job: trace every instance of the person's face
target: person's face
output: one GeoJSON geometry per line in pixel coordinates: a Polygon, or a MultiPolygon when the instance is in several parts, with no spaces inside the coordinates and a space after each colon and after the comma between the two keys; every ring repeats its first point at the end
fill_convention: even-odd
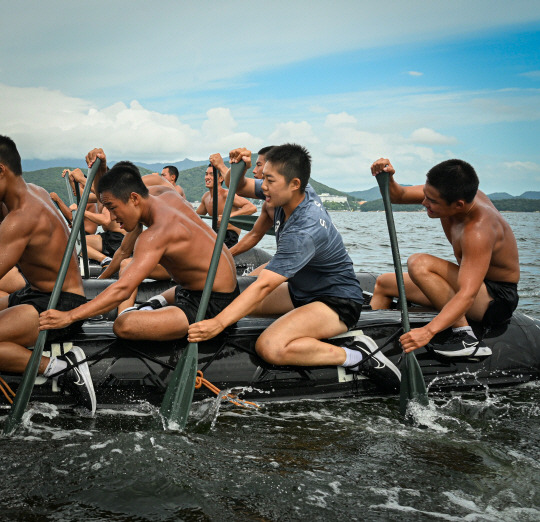
{"type": "Polygon", "coordinates": [[[290,201],[293,194],[293,190],[298,181],[295,177],[289,184],[284,176],[269,162],[266,162],[263,168],[263,177],[262,190],[265,197],[265,201],[270,205],[274,207],[281,206],[285,206],[290,201]]]}
{"type": "Polygon", "coordinates": [[[171,174],[168,168],[164,168],[161,173],[161,177],[169,182],[174,185],[175,183],[174,175],[173,177],[171,174]]]}
{"type": "Polygon", "coordinates": [[[253,170],[254,178],[257,179],[262,179],[263,177],[263,169],[266,162],[265,157],[264,155],[258,155],[255,165],[255,167],[253,170]]]}
{"type": "Polygon", "coordinates": [[[129,232],[135,229],[139,222],[139,215],[135,204],[136,196],[133,192],[127,203],[122,202],[121,200],[115,197],[108,191],[101,193],[100,198],[101,202],[107,209],[111,215],[111,219],[117,222],[121,228],[129,232]]]}
{"type": "Polygon", "coordinates": [[[453,214],[455,209],[456,203],[449,204],[442,198],[438,190],[427,182],[424,186],[424,199],[421,204],[426,208],[428,217],[433,218],[439,218],[448,216],[453,214]]]}
{"type": "MultiPolygon", "coordinates": [[[[214,185],[214,182],[213,167],[208,167],[205,173],[205,185],[208,189],[212,189],[214,185]]],[[[220,186],[223,181],[223,177],[220,172],[219,174],[218,172],[218,183],[220,186]]]]}

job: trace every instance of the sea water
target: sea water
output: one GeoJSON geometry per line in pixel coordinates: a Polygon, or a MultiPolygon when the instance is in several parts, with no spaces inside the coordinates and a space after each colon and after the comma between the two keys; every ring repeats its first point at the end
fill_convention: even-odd
{"type": "MultiPolygon", "coordinates": [[[[430,396],[430,406],[417,412],[419,426],[402,424],[396,397],[371,397],[366,399],[323,401],[303,400],[263,405],[259,410],[245,410],[208,401],[194,405],[185,433],[163,430],[157,408],[144,404],[124,410],[99,410],[93,419],[43,403],[32,403],[25,415],[22,426],[12,437],[0,437],[0,520],[35,521],[107,520],[128,521],[192,520],[197,521],[270,520],[400,520],[540,521],[540,383],[532,383],[515,388],[430,396]]],[[[393,270],[384,213],[343,213],[331,214],[357,269],[380,273],[393,270]]],[[[522,269],[520,311],[540,317],[540,297],[536,278],[540,275],[538,256],[540,249],[540,214],[504,213],[516,233],[522,269]]],[[[451,260],[453,255],[437,220],[429,220],[424,213],[396,213],[395,218],[403,263],[413,252],[427,252],[451,260]]],[[[271,251],[275,246],[273,238],[265,238],[262,245],[271,251]]]]}

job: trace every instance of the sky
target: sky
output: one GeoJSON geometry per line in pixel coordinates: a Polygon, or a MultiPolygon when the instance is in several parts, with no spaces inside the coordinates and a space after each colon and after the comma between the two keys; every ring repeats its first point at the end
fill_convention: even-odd
{"type": "Polygon", "coordinates": [[[515,195],[540,188],[540,2],[536,0],[443,0],[385,1],[381,0],[287,1],[238,0],[197,2],[116,0],[86,2],[59,0],[17,2],[0,0],[0,133],[14,138],[23,159],[82,158],[92,147],[102,146],[110,159],[166,163],[184,159],[203,160],[216,151],[226,156],[230,150],[243,145],[255,152],[265,145],[293,142],[305,145],[313,156],[312,177],[342,191],[364,190],[376,186],[368,168],[379,157],[389,158],[396,169],[396,180],[404,184],[422,184],[429,168],[443,160],[457,157],[472,163],[480,177],[480,188],[488,193],[505,192],[515,195]]]}

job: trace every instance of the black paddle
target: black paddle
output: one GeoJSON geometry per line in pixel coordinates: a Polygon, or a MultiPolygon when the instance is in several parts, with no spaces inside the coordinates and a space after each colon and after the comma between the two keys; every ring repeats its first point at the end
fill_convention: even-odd
{"type": "MultiPolygon", "coordinates": [[[[48,332],[48,330],[42,330],[39,334],[31,356],[24,373],[20,384],[17,390],[16,396],[8,417],[4,426],[4,434],[11,434],[19,424],[32,392],[37,374],[48,332]]],[[[67,272],[72,257],[76,239],[80,231],[82,222],[84,217],[84,212],[76,212],[73,221],[72,227],[57,277],[48,305],[47,309],[54,309],[57,305],[67,272]]],[[[87,178],[87,182],[81,198],[81,206],[85,208],[88,200],[94,177],[99,168],[101,161],[98,157],[93,165],[88,171],[87,178]]]]}
{"type": "MultiPolygon", "coordinates": [[[[194,391],[198,359],[198,343],[189,343],[187,348],[183,352],[172,375],[163,399],[160,411],[167,424],[167,427],[174,427],[185,428],[192,402],[194,391]]],[[[221,222],[203,291],[196,316],[196,323],[204,319],[218,266],[237,186],[246,164],[242,161],[231,166],[231,178],[228,195],[224,207],[221,222]]]]}
{"type": "MultiPolygon", "coordinates": [[[[399,303],[401,311],[402,328],[405,333],[410,331],[410,327],[402,269],[389,192],[389,180],[390,174],[386,172],[381,172],[376,177],[380,190],[384,204],[387,224],[390,238],[393,260],[399,294],[399,303]]],[[[400,403],[400,411],[402,415],[406,414],[408,403],[411,401],[415,401],[423,405],[427,405],[428,401],[425,383],[419,364],[413,352],[403,354],[401,366],[400,403]]]]}
{"type": "Polygon", "coordinates": [[[218,230],[218,175],[218,171],[216,167],[213,167],[213,199],[212,212],[213,210],[212,219],[212,228],[217,234],[218,230]]]}
{"type": "MultiPolygon", "coordinates": [[[[83,267],[84,275],[84,279],[90,279],[89,265],[88,252],[87,253],[86,235],[84,225],[84,219],[82,222],[81,220],[80,235],[81,251],[83,267]]],[[[75,182],[75,187],[76,193],[78,210],[83,212],[83,215],[85,209],[81,210],[80,205],[81,197],[79,184],[75,182]]]]}

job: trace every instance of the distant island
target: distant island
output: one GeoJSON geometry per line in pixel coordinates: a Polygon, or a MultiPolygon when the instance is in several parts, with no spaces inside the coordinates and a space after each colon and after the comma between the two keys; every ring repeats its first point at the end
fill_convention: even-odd
{"type": "MultiPolygon", "coordinates": [[[[310,183],[321,198],[326,208],[330,210],[342,210],[368,212],[385,210],[383,204],[378,187],[360,191],[343,192],[318,182],[312,178],[310,183]]],[[[71,159],[43,161],[37,160],[23,161],[23,176],[26,181],[43,187],[49,192],[56,192],[62,199],[67,200],[67,192],[65,182],[61,175],[62,171],[66,168],[72,169],[78,167],[84,169],[84,161],[71,159]],[[41,165],[47,166],[36,170],[27,170],[41,165]],[[64,166],[48,166],[54,163],[60,163],[64,166]]],[[[177,166],[180,172],[178,181],[185,191],[187,199],[192,202],[200,201],[206,189],[204,182],[204,175],[208,161],[194,161],[186,159],[179,162],[154,164],[136,163],[143,176],[155,172],[160,172],[164,165],[171,164],[177,166]]],[[[540,191],[528,191],[518,196],[513,196],[507,193],[494,193],[487,195],[499,211],[528,212],[540,212],[540,191]]],[[[420,205],[393,205],[394,211],[418,211],[424,208],[420,205]]],[[[253,154],[252,159],[253,165],[257,155],[253,154]]]]}

